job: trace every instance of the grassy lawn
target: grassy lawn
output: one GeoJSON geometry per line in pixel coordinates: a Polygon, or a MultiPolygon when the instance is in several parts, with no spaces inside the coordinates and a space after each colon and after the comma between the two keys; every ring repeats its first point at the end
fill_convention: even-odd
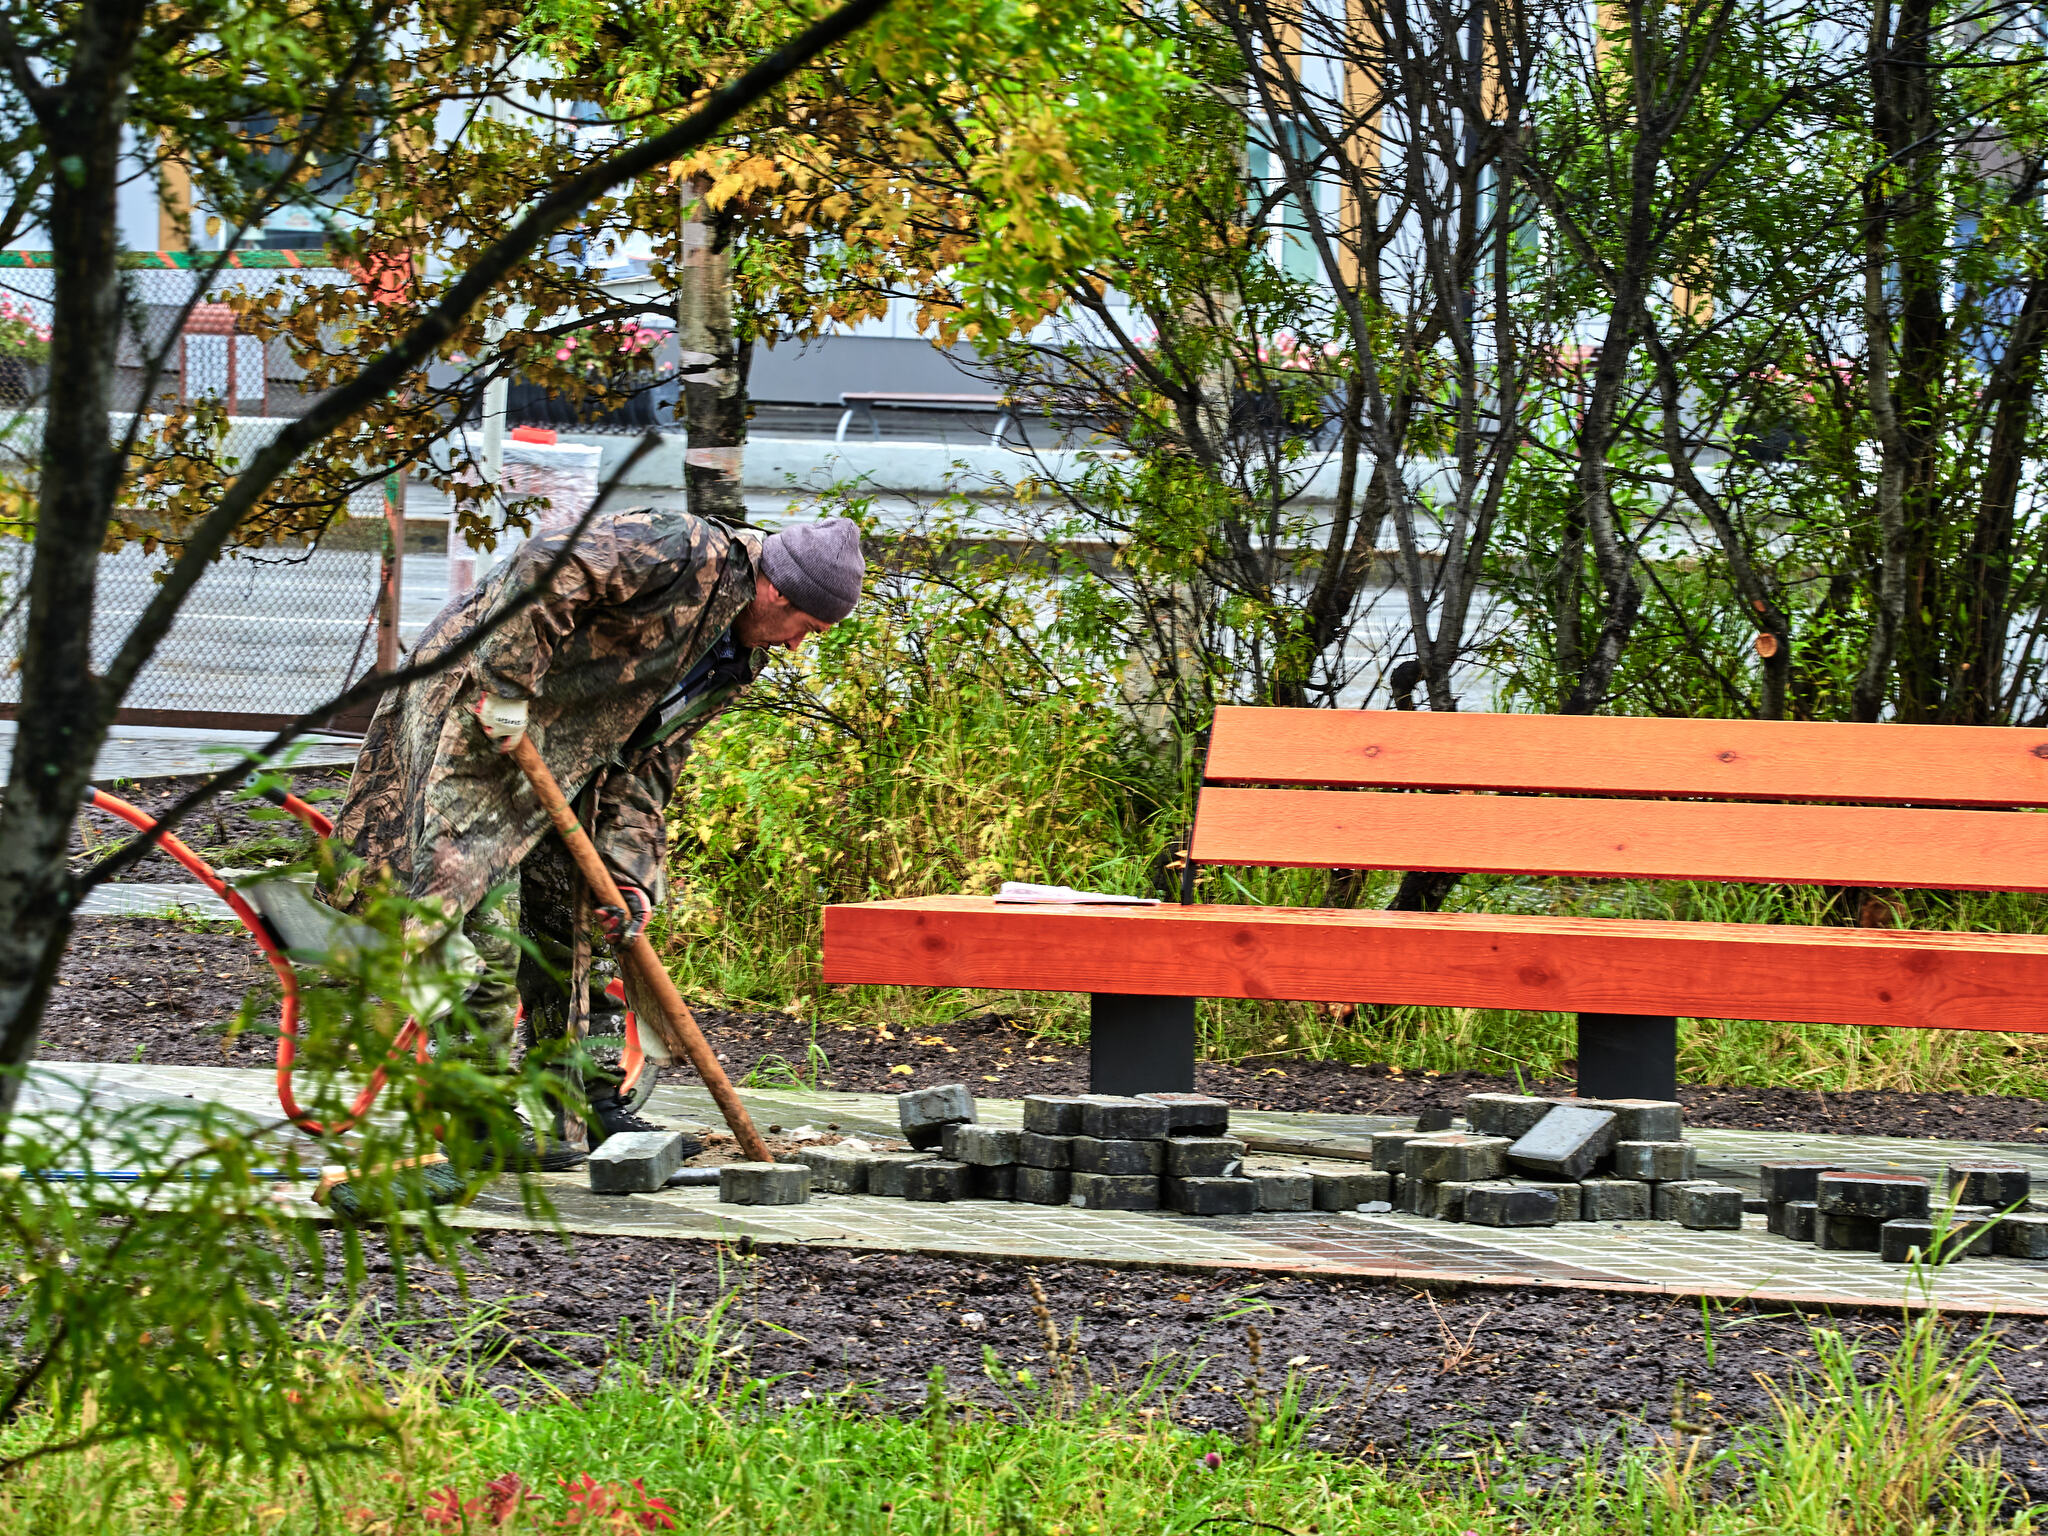
{"type": "MultiPolygon", "coordinates": [[[[1734,1437],[1686,1436],[1620,1462],[1546,1463],[1506,1449],[1420,1470],[1308,1448],[1312,1423],[1288,1387],[1247,1403],[1255,1429],[1240,1440],[1175,1428],[1168,1408],[1134,1408],[1066,1374],[1044,1381],[987,1360],[1010,1405],[991,1411],[952,1404],[936,1373],[921,1413],[880,1412],[859,1391],[774,1406],[720,1327],[722,1309],[627,1359],[587,1398],[490,1392],[423,1361],[394,1372],[336,1358],[328,1390],[366,1410],[355,1446],[278,1469],[235,1464],[183,1468],[161,1448],[110,1447],[28,1462],[0,1488],[0,1529],[37,1532],[360,1533],[704,1531],[749,1536],[1061,1536],[1274,1531],[1310,1536],[1349,1531],[1424,1536],[1526,1532],[1784,1533],[1788,1536],[1942,1536],[2034,1530],[2031,1511],[2007,1508],[2009,1486],[1980,1442],[1996,1409],[1971,1404],[1987,1348],[1954,1349],[1937,1321],[1916,1323],[1889,1360],[1860,1356],[1820,1330],[1813,1373],[1782,1385],[1775,1420],[1734,1437]]],[[[19,1456],[51,1428],[32,1418],[15,1425],[0,1449],[19,1456]]]]}

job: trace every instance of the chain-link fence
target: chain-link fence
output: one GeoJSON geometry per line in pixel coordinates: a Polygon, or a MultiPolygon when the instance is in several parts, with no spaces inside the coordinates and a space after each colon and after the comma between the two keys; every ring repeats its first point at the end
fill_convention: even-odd
{"type": "MultiPolygon", "coordinates": [[[[238,723],[297,715],[329,698],[374,661],[383,495],[375,485],[357,491],[328,547],[244,555],[218,563],[194,588],[161,648],[124,701],[127,711],[238,723]]],[[[117,358],[116,409],[126,413],[148,402],[161,410],[203,396],[225,399],[232,415],[222,453],[244,460],[310,403],[303,375],[283,345],[240,333],[226,296],[277,287],[349,281],[346,272],[307,264],[299,253],[259,252],[241,259],[249,265],[221,273],[202,302],[185,312],[197,279],[171,256],[125,273],[133,320],[117,358]],[[163,366],[151,387],[148,364],[161,352],[163,366]]],[[[0,267],[0,419],[0,441],[17,473],[33,473],[45,369],[32,344],[23,355],[7,356],[7,314],[29,317],[17,332],[48,324],[53,274],[9,252],[0,267]]],[[[102,557],[92,639],[95,666],[108,662],[152,594],[165,557],[128,549],[102,557]]],[[[26,637],[25,582],[31,551],[20,539],[0,540],[0,707],[19,703],[18,659],[26,637]]]]}

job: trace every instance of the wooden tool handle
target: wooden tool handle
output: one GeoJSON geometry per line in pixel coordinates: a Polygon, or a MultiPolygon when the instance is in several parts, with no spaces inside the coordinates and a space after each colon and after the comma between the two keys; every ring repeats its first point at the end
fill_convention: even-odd
{"type": "MultiPolygon", "coordinates": [[[[643,932],[619,952],[648,993],[656,999],[661,1014],[651,1021],[671,1053],[686,1056],[704,1083],[748,1160],[773,1162],[750,1117],[683,999],[643,932]]],[[[584,878],[601,904],[624,909],[624,900],[616,884],[529,736],[521,735],[507,754],[526,776],[584,878]]]]}

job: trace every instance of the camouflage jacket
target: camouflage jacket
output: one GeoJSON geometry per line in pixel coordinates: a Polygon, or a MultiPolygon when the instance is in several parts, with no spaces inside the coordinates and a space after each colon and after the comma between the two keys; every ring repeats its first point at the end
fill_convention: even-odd
{"type": "MultiPolygon", "coordinates": [[[[660,899],[664,888],[665,812],[693,735],[730,701],[731,686],[663,740],[645,742],[662,704],[753,598],[760,536],[673,511],[639,509],[596,517],[540,599],[507,622],[457,665],[384,696],[367,731],[336,832],[362,862],[331,895],[340,907],[357,904],[369,879],[386,878],[415,900],[438,899],[465,913],[512,873],[548,830],[547,817],[522,774],[484,735],[473,709],[481,690],[530,700],[528,733],[571,801],[590,790],[580,809],[602,857],[621,881],[639,884],[660,899]]],[[[410,660],[432,660],[536,582],[569,537],[563,528],[528,539],[464,599],[443,609],[419,640],[410,660]]],[[[725,668],[728,682],[751,682],[767,654],[757,650],[725,668]]]]}

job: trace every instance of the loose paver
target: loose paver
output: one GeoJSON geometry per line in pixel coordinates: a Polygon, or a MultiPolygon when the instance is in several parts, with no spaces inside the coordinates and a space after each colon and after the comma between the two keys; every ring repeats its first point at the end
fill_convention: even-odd
{"type": "MultiPolygon", "coordinates": [[[[1436,1279],[1475,1284],[1534,1284],[1819,1304],[1899,1304],[1912,1284],[1946,1307],[2048,1315],[2048,1263],[2012,1254],[2048,1253],[2048,1216],[2010,1215],[1997,1225],[1998,1257],[1965,1259],[1930,1271],[1884,1265],[1874,1250],[1837,1250],[1773,1236],[1762,1213],[1744,1214],[1740,1230],[1691,1231],[1666,1223],[1561,1220],[1546,1226],[1474,1226],[1473,1190],[1466,1191],[1465,1223],[1456,1226],[1394,1212],[1300,1210],[1212,1216],[1077,1207],[1044,1185],[1071,1182],[1065,1170],[1018,1168],[1014,1200],[911,1201],[814,1189],[805,1205],[740,1207],[721,1203],[713,1188],[683,1188],[636,1195],[593,1195],[582,1172],[540,1176],[562,1226],[569,1231],[706,1241],[783,1242],[1036,1260],[1436,1279]]],[[[1796,1161],[1945,1181],[1949,1164],[1974,1160],[2017,1164],[2048,1188],[2048,1146],[1694,1129],[1701,1178],[1758,1195],[1760,1165],[1796,1161]]],[[[111,1105],[177,1104],[193,1097],[221,1102],[264,1124],[277,1120],[273,1073],[263,1070],[42,1062],[24,1085],[23,1110],[65,1114],[87,1093],[111,1105]]],[[[1399,1128],[1391,1117],[1233,1112],[1229,1132],[1250,1148],[1244,1176],[1262,1189],[1263,1165],[1311,1171],[1294,1175],[1312,1194],[1315,1170],[1370,1170],[1373,1134],[1399,1128]]],[[[761,1123],[838,1125],[844,1133],[871,1138],[898,1135],[896,1096],[781,1089],[741,1090],[761,1123]]],[[[451,1218],[468,1226],[528,1230],[538,1226],[512,1181],[502,1181],[451,1218]]],[[[646,1111],[655,1121],[715,1121],[715,1108],[700,1087],[662,1085],[646,1111]]],[[[981,1099],[976,1106],[979,1123],[1018,1130],[1023,1116],[1018,1102],[981,1099]]],[[[877,1154],[869,1165],[870,1181],[880,1169],[939,1160],[877,1154]]],[[[299,1143],[303,1163],[318,1161],[311,1145],[299,1143]]]]}

